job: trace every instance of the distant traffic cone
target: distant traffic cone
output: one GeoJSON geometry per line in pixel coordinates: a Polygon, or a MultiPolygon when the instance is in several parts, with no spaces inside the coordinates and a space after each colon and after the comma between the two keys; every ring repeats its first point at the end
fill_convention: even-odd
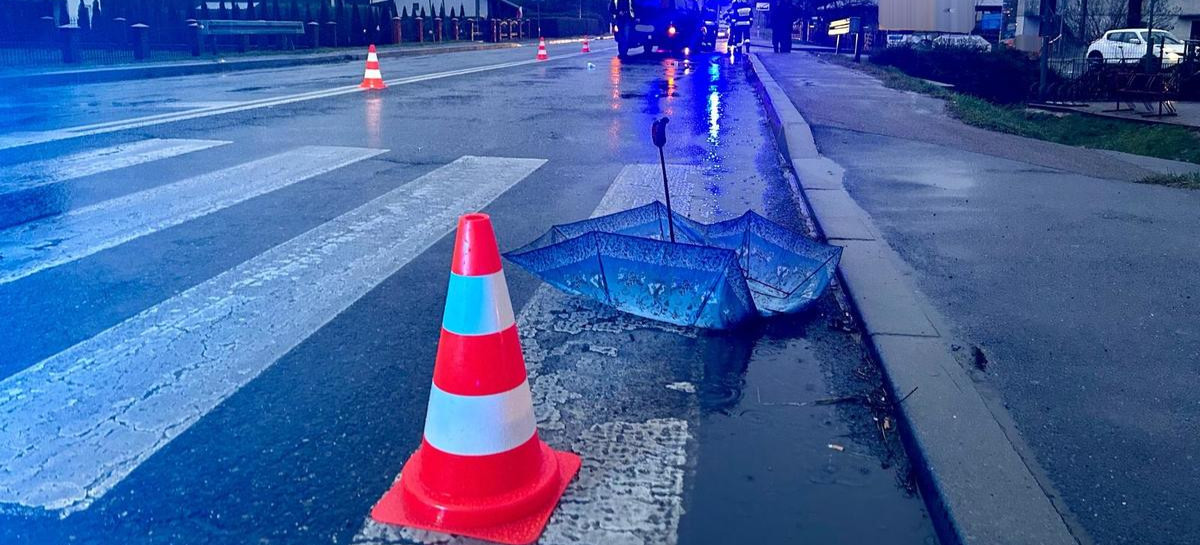
{"type": "Polygon", "coordinates": [[[561,495],[582,464],[578,455],[553,450],[538,437],[526,371],[500,257],[489,217],[483,213],[463,215],[459,220],[448,291],[422,443],[406,463],[398,480],[373,508],[371,515],[376,521],[516,545],[531,543],[540,536],[561,495]]]}
{"type": "Polygon", "coordinates": [[[375,45],[371,44],[368,50],[364,78],[360,86],[362,89],[385,89],[386,85],[382,79],[377,55],[375,45]]]}
{"type": "Polygon", "coordinates": [[[581,53],[589,53],[590,51],[589,42],[587,36],[584,36],[583,40],[582,45],[581,53]]]}
{"type": "Polygon", "coordinates": [[[544,38],[539,38],[539,42],[536,60],[540,61],[544,61],[549,59],[544,38]]]}

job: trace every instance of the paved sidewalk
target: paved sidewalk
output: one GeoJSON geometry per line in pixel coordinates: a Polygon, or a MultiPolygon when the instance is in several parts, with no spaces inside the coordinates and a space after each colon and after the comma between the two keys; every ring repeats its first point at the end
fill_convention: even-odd
{"type": "Polygon", "coordinates": [[[957,354],[1001,423],[1011,416],[1012,441],[1076,536],[1084,543],[1200,543],[1200,521],[1194,514],[1200,503],[1200,470],[1195,458],[1200,445],[1200,368],[1200,328],[1194,278],[1200,263],[1200,192],[1129,183],[1150,173],[1196,169],[1192,165],[1070,147],[975,129],[946,116],[940,99],[888,89],[869,76],[801,54],[762,54],[763,62],[812,127],[819,153],[844,168],[845,189],[905,262],[916,285],[937,311],[933,323],[956,342],[957,354]]]}

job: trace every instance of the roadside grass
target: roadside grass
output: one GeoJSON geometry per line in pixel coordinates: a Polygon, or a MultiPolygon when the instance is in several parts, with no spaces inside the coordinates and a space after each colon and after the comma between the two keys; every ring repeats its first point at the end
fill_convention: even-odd
{"type": "Polygon", "coordinates": [[[1176,188],[1193,189],[1200,189],[1200,171],[1186,174],[1164,174],[1149,176],[1135,181],[1138,183],[1160,185],[1176,188]]]}
{"type": "Polygon", "coordinates": [[[894,67],[878,65],[868,61],[856,63],[850,58],[842,55],[818,54],[819,58],[844,66],[856,69],[874,76],[882,81],[887,87],[899,90],[921,93],[941,98],[949,99],[956,94],[943,87],[922,79],[911,76],[894,67]]]}
{"type": "MultiPolygon", "coordinates": [[[[1058,115],[1033,111],[1019,106],[998,105],[979,98],[963,94],[909,75],[894,67],[877,65],[869,62],[855,63],[847,56],[821,55],[822,59],[859,70],[880,79],[885,86],[895,89],[920,93],[947,100],[947,110],[951,115],[967,124],[989,130],[1080,147],[1111,150],[1140,155],[1200,164],[1200,133],[1187,127],[1161,124],[1154,125],[1075,114],[1058,115]]],[[[1138,182],[1200,189],[1196,176],[1184,176],[1182,180],[1167,176],[1152,176],[1138,182]]]]}

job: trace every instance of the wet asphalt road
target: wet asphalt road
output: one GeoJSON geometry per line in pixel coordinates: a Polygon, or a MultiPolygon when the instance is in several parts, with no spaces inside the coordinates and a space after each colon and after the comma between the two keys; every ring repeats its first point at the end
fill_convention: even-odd
{"type": "MultiPolygon", "coordinates": [[[[678,167],[676,205],[698,220],[725,219],[750,208],[801,230],[806,225],[741,66],[722,57],[613,59],[609,44],[595,44],[593,55],[565,58],[574,45],[551,47],[552,61],[393,86],[382,94],[353,93],[1,150],[0,165],[38,164],[45,173],[65,157],[157,139],[199,142],[197,149],[0,196],[46,212],[0,232],[5,251],[61,256],[43,268],[0,261],[7,277],[0,290],[0,430],[0,543],[388,543],[430,539],[374,525],[365,517],[419,440],[445,289],[455,207],[482,208],[492,215],[503,251],[523,244],[557,224],[656,197],[637,192],[657,158],[645,135],[654,116],[672,116],[668,160],[678,167]],[[357,217],[397,220],[368,229],[338,228],[357,217]],[[466,155],[491,158],[487,177],[471,169],[466,155]],[[28,415],[59,415],[43,426],[28,415]]],[[[889,414],[863,399],[879,396],[879,378],[854,335],[828,327],[840,310],[831,295],[809,313],[724,335],[662,326],[554,292],[514,266],[506,265],[543,438],[584,455],[585,467],[546,533],[545,543],[718,543],[757,541],[934,543],[920,498],[909,492],[907,462],[893,434],[877,427],[889,414]]],[[[35,133],[356,84],[362,67],[345,64],[61,88],[61,94],[7,94],[1,131],[35,133]]],[[[386,79],[528,60],[531,49],[426,56],[383,64],[386,79]]],[[[0,187],[34,183],[0,176],[0,187]]]]}

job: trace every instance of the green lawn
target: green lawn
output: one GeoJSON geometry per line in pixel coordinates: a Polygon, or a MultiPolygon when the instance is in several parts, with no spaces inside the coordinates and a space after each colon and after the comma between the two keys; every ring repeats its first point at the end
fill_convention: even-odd
{"type": "MultiPolygon", "coordinates": [[[[823,59],[866,72],[878,78],[889,88],[922,93],[946,99],[948,113],[965,123],[985,129],[1074,146],[1120,151],[1135,154],[1200,164],[1200,132],[1181,126],[1160,124],[1155,125],[1076,114],[1060,115],[1031,111],[1023,107],[998,105],[972,96],[961,94],[908,75],[894,67],[877,65],[867,62],[857,64],[845,56],[821,55],[823,59]]],[[[1176,187],[1200,188],[1200,180],[1196,177],[1156,177],[1140,181],[1146,183],[1159,183],[1176,187]]]]}

